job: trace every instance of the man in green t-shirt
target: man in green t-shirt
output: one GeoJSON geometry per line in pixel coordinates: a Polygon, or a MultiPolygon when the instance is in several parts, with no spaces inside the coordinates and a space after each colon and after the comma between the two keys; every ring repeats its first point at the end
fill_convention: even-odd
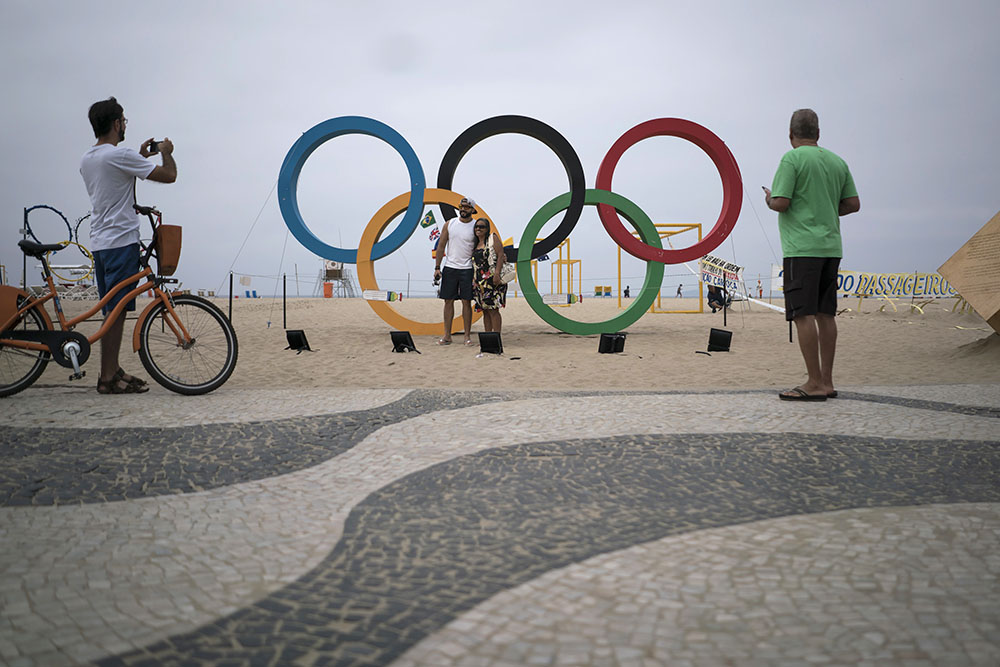
{"type": "Polygon", "coordinates": [[[778,394],[782,400],[825,400],[836,396],[832,373],[837,337],[835,318],[837,307],[837,277],[842,251],[839,217],[860,211],[860,200],[850,171],[845,161],[831,151],[818,146],[819,126],[817,114],[812,109],[799,109],[791,117],[789,137],[792,147],[782,158],[770,189],[763,187],[768,208],[777,212],[784,259],[784,288],[787,320],[795,322],[800,347],[808,374],[808,382],[778,394]]]}

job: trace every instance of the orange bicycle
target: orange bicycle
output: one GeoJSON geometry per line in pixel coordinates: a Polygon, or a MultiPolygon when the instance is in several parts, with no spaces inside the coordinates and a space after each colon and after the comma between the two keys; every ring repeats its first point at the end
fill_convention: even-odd
{"type": "Polygon", "coordinates": [[[114,286],[93,308],[73,319],[66,319],[47,258],[48,254],[65,248],[67,244],[42,244],[24,240],[17,243],[25,254],[41,261],[47,291],[37,298],[11,285],[0,285],[0,397],[12,395],[30,386],[42,373],[50,360],[73,370],[70,381],[85,377],[81,367],[89,357],[92,344],[103,337],[131,299],[148,290],[152,290],[153,300],[138,316],[132,338],[132,345],[150,376],[167,389],[183,394],[196,395],[210,392],[225,383],[235,369],[238,353],[236,333],[226,315],[207,299],[187,294],[172,294],[162,286],[178,282],[170,277],[176,269],[180,254],[181,239],[180,226],[162,225],[162,214],[154,208],[136,206],[136,211],[148,217],[153,229],[153,237],[148,246],[141,242],[140,271],[114,286]],[[79,323],[93,317],[117,293],[128,290],[96,333],[89,338],[73,330],[79,323]],[[59,325],[57,330],[44,306],[50,300],[54,303],[59,325]],[[156,273],[149,266],[151,257],[157,260],[156,273]]]}

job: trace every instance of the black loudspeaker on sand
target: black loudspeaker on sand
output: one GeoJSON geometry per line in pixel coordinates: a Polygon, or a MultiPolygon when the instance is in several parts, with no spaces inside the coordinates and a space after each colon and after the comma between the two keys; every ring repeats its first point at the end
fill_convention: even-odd
{"type": "Polygon", "coordinates": [[[411,335],[409,331],[392,331],[390,334],[393,345],[393,352],[409,352],[411,351],[421,353],[416,348],[411,335]]]}
{"type": "Polygon", "coordinates": [[[286,339],[289,345],[284,349],[291,349],[296,350],[298,354],[304,351],[311,351],[304,330],[286,330],[286,339]]]}
{"type": "Polygon", "coordinates": [[[479,332],[479,337],[481,353],[503,354],[503,349],[500,332],[479,332]]]}
{"type": "Polygon", "coordinates": [[[623,352],[625,342],[626,334],[622,332],[616,333],[601,333],[598,352],[601,353],[619,353],[623,352]]]}
{"type": "Polygon", "coordinates": [[[708,351],[729,351],[732,337],[732,332],[721,329],[711,328],[710,332],[710,336],[708,344],[708,351]]]}

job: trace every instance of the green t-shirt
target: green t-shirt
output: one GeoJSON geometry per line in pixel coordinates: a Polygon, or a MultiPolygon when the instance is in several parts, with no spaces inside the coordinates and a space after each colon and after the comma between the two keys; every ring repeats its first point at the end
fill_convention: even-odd
{"type": "Polygon", "coordinates": [[[790,200],[789,209],[779,214],[778,222],[784,257],[843,257],[838,210],[840,200],[858,195],[851,173],[845,161],[831,151],[818,146],[801,146],[785,153],[773,178],[771,197],[784,197],[790,200]]]}

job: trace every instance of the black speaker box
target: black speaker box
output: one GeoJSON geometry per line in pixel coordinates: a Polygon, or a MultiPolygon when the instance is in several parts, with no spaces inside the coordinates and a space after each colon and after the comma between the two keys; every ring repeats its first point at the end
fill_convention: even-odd
{"type": "Polygon", "coordinates": [[[479,332],[478,336],[480,341],[481,353],[503,354],[503,349],[500,332],[479,332]]]}
{"type": "Polygon", "coordinates": [[[710,336],[708,344],[708,351],[729,351],[732,337],[732,332],[721,329],[711,328],[710,332],[710,336]]]}
{"type": "Polygon", "coordinates": [[[625,342],[626,334],[621,332],[616,333],[602,333],[600,339],[598,353],[619,353],[623,352],[625,342]]]}
{"type": "Polygon", "coordinates": [[[304,330],[286,330],[286,339],[289,345],[284,349],[291,349],[296,350],[298,354],[304,351],[311,350],[306,337],[304,330]]]}
{"type": "Polygon", "coordinates": [[[391,351],[398,353],[411,351],[419,353],[415,346],[413,339],[409,331],[391,331],[390,334],[393,345],[393,350],[391,351]]]}

